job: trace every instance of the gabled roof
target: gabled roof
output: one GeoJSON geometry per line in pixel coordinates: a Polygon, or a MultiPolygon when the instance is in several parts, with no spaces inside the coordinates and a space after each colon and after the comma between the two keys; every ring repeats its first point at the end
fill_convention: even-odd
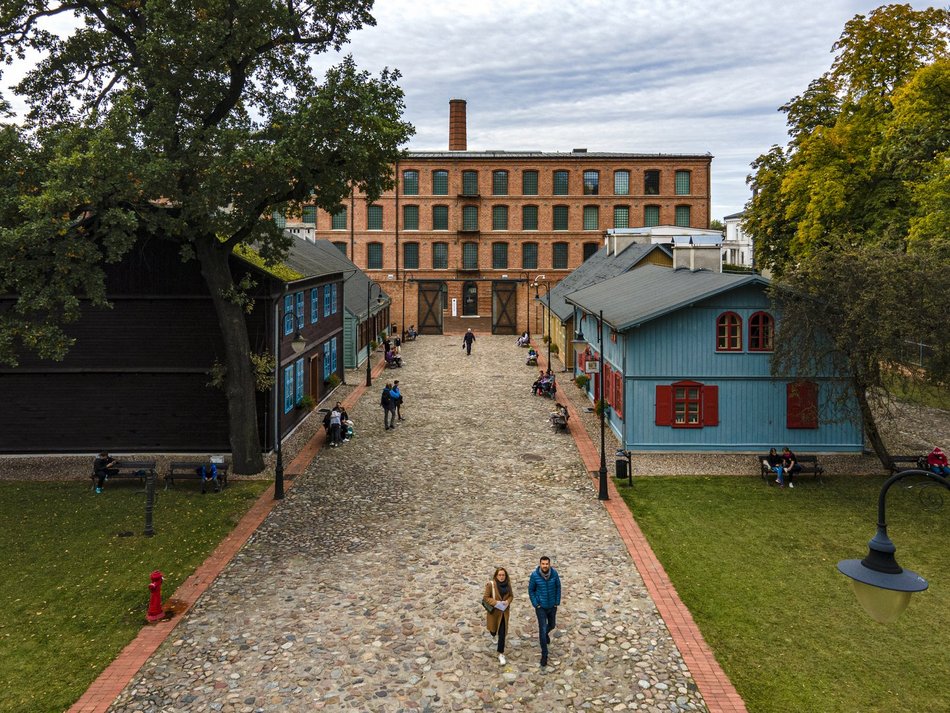
{"type": "Polygon", "coordinates": [[[651,265],[646,266],[569,294],[566,301],[592,314],[598,314],[602,309],[604,321],[620,332],[632,328],[700,301],[746,285],[769,285],[769,280],[757,274],[727,274],[702,270],[674,269],[651,265]]]}
{"type": "MultiPolygon", "coordinates": [[[[289,261],[293,255],[295,260],[306,260],[308,264],[318,261],[325,265],[329,272],[344,272],[343,295],[344,309],[361,320],[366,317],[367,309],[367,286],[370,281],[367,275],[342,253],[340,249],[328,240],[317,240],[313,242],[297,238],[288,259],[289,261]]],[[[370,307],[371,313],[376,311],[376,297],[381,294],[386,305],[391,302],[390,296],[375,283],[370,292],[372,299],[370,307]]],[[[302,266],[302,263],[294,263],[302,266]]]]}
{"type": "MultiPolygon", "coordinates": [[[[573,307],[565,301],[565,296],[578,290],[598,283],[629,271],[655,250],[670,255],[669,249],[661,245],[645,244],[629,244],[619,255],[610,255],[608,246],[603,247],[557,284],[550,292],[552,313],[563,322],[573,315],[573,307]]],[[[546,304],[546,298],[540,297],[541,304],[546,304]]]]}
{"type": "Polygon", "coordinates": [[[739,212],[731,214],[724,216],[723,220],[727,220],[740,218],[744,216],[745,212],[744,210],[739,212]]]}
{"type": "Polygon", "coordinates": [[[357,268],[338,248],[328,241],[324,240],[313,242],[295,237],[286,257],[283,261],[285,265],[308,278],[325,276],[337,273],[348,274],[357,268]]]}

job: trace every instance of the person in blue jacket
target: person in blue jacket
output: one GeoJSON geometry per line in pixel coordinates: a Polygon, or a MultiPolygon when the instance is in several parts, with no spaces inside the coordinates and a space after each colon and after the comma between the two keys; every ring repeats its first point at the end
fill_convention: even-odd
{"type": "Polygon", "coordinates": [[[550,557],[542,556],[539,561],[539,565],[532,573],[529,580],[529,597],[535,611],[538,620],[541,655],[540,666],[545,667],[548,662],[548,645],[550,641],[550,632],[556,628],[556,616],[561,597],[561,586],[558,572],[552,567],[550,557]]]}

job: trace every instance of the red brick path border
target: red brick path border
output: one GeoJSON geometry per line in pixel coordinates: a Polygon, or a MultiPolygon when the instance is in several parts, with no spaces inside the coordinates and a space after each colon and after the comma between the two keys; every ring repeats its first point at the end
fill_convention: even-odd
{"type": "MultiPolygon", "coordinates": [[[[272,485],[266,490],[213,552],[179,587],[167,602],[174,600],[176,613],[173,619],[143,627],[135,638],[97,678],[75,704],[69,708],[69,713],[104,713],[149,658],[170,635],[184,615],[197,601],[261,524],[278,502],[273,499],[274,489],[272,485]]],[[[303,474],[313,459],[324,445],[326,432],[319,427],[313,436],[285,469],[285,489],[292,488],[295,477],[303,474]]],[[[342,400],[345,406],[352,407],[368,387],[363,383],[342,400]]],[[[381,359],[372,370],[375,379],[385,370],[385,362],[381,359]]]]}

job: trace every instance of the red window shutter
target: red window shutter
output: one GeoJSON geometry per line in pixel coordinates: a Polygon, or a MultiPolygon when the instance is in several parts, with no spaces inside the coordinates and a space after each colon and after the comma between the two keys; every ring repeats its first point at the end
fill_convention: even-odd
{"type": "Polygon", "coordinates": [[[656,390],[656,425],[670,426],[673,425],[673,390],[672,386],[657,385],[656,390]]]}
{"type": "Polygon", "coordinates": [[[718,386],[712,385],[702,386],[703,397],[702,404],[702,424],[704,427],[709,426],[719,426],[718,407],[718,386]]]}
{"type": "Polygon", "coordinates": [[[623,418],[624,385],[624,382],[621,371],[615,374],[616,383],[615,396],[616,397],[615,404],[615,409],[619,418],[623,418]]]}
{"type": "Polygon", "coordinates": [[[818,388],[816,383],[808,381],[787,383],[787,429],[818,429],[818,388]]]}

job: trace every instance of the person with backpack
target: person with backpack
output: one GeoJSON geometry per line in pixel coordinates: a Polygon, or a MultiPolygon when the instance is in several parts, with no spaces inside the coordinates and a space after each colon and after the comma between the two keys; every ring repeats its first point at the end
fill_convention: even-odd
{"type": "Polygon", "coordinates": [[[380,403],[384,411],[384,430],[395,429],[395,420],[396,412],[394,399],[392,393],[392,382],[387,382],[382,392],[380,403]]]}

